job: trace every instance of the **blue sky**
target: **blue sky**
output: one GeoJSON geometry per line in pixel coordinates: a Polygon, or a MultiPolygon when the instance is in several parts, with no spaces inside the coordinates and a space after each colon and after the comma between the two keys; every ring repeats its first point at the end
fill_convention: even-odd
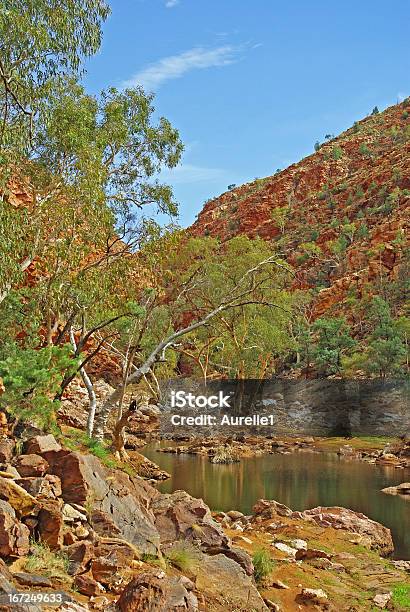
{"type": "Polygon", "coordinates": [[[126,84],[139,83],[156,93],[155,104],[158,114],[165,116],[179,129],[186,148],[180,168],[164,174],[164,179],[173,185],[175,195],[180,204],[180,223],[185,226],[192,223],[206,200],[225,191],[229,183],[238,184],[271,174],[311,153],[315,142],[329,132],[337,134],[370,112],[376,104],[381,109],[410,95],[410,2],[406,0],[369,0],[334,2],[319,0],[111,0],[112,13],[104,28],[105,33],[101,52],[87,63],[86,87],[94,92],[111,85],[122,87],[126,84]]]}

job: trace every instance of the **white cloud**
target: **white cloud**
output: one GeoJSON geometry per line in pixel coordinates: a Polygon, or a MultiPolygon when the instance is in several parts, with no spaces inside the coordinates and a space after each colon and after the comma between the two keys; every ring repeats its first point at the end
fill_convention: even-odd
{"type": "Polygon", "coordinates": [[[170,80],[179,78],[191,70],[225,66],[234,63],[238,52],[240,48],[229,45],[225,45],[211,49],[207,49],[202,47],[196,47],[177,55],[170,56],[163,58],[141,70],[128,80],[121,85],[124,87],[132,87],[139,85],[150,91],[158,89],[164,83],[170,80]]]}
{"type": "Polygon", "coordinates": [[[201,182],[208,182],[220,180],[226,176],[226,171],[222,169],[202,167],[191,164],[182,164],[173,169],[163,171],[160,175],[160,180],[174,185],[181,184],[189,184],[201,182]]]}
{"type": "Polygon", "coordinates": [[[167,0],[165,4],[166,8],[172,8],[178,5],[179,4],[179,0],[167,0]]]}

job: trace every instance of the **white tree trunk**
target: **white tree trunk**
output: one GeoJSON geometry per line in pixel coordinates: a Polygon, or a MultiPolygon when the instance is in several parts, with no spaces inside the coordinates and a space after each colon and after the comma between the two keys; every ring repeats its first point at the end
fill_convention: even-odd
{"type": "MultiPolygon", "coordinates": [[[[82,379],[87,390],[89,401],[89,408],[87,422],[87,433],[89,437],[92,437],[97,403],[95,392],[91,381],[83,366],[79,371],[82,379]]],[[[77,349],[77,345],[75,339],[74,333],[72,327],[70,327],[70,340],[75,352],[77,349]]]]}

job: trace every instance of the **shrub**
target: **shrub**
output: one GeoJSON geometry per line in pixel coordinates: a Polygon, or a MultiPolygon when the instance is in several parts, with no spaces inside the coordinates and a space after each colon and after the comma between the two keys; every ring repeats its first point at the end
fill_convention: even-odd
{"type": "Polygon", "coordinates": [[[198,552],[196,548],[192,545],[186,542],[180,542],[171,547],[166,554],[166,558],[168,562],[179,569],[183,572],[187,572],[193,569],[198,559],[198,552]]]}
{"type": "Polygon", "coordinates": [[[369,148],[366,143],[362,142],[359,148],[360,155],[361,154],[365,156],[371,156],[371,152],[369,148]]]}
{"type": "Polygon", "coordinates": [[[5,387],[5,391],[1,397],[0,405],[5,405],[10,413],[25,421],[29,421],[40,427],[50,430],[55,426],[55,415],[59,407],[59,402],[54,401],[54,396],[60,387],[61,381],[65,373],[73,371],[77,367],[78,361],[73,359],[71,346],[67,345],[62,347],[54,346],[45,347],[37,350],[29,348],[22,349],[15,343],[9,346],[8,356],[4,360],[0,360],[0,376],[3,380],[5,387]]]}
{"type": "Polygon", "coordinates": [[[269,553],[266,549],[259,549],[255,551],[252,559],[254,567],[254,577],[256,582],[260,582],[271,573],[273,569],[275,564],[269,553]]]}
{"type": "Polygon", "coordinates": [[[239,461],[236,451],[231,447],[219,446],[216,450],[214,455],[210,459],[211,463],[220,464],[225,464],[237,462],[239,461]]]}
{"type": "Polygon", "coordinates": [[[339,160],[343,155],[343,150],[341,147],[335,146],[332,150],[332,156],[334,160],[339,160]]]}
{"type": "Polygon", "coordinates": [[[394,605],[398,607],[402,607],[404,609],[410,608],[410,584],[401,584],[395,585],[392,591],[392,600],[394,605]]]}
{"type": "Polygon", "coordinates": [[[53,578],[61,582],[67,583],[71,583],[72,580],[68,574],[69,562],[68,558],[64,553],[51,551],[46,544],[34,542],[31,546],[30,553],[26,559],[24,564],[24,568],[27,572],[41,575],[47,577],[53,578]]]}

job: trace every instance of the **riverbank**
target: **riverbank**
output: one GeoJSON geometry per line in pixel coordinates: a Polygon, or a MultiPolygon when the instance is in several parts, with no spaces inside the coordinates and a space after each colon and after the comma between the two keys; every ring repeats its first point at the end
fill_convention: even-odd
{"type": "Polygon", "coordinates": [[[167,445],[167,439],[163,439],[157,450],[162,453],[183,454],[207,456],[213,463],[231,463],[245,458],[254,457],[270,454],[288,454],[297,452],[337,453],[342,456],[363,460],[369,463],[391,465],[400,468],[410,468],[410,442],[398,438],[378,437],[354,437],[350,438],[336,437],[288,436],[275,437],[253,436],[232,436],[201,437],[175,438],[167,445]]]}
{"type": "MultiPolygon", "coordinates": [[[[142,477],[133,475],[130,465],[113,467],[113,457],[100,457],[64,446],[51,435],[23,434],[20,438],[9,437],[1,440],[2,468],[0,476],[0,549],[3,560],[0,564],[0,610],[10,610],[9,599],[19,591],[33,597],[29,606],[12,607],[23,612],[57,611],[78,612],[105,610],[111,612],[147,612],[157,608],[160,612],[218,612],[326,610],[330,612],[363,612],[386,608],[403,612],[409,602],[409,563],[390,560],[394,545],[389,528],[358,513],[344,508],[318,507],[301,513],[273,500],[259,499],[248,515],[237,510],[212,513],[205,502],[182,490],[169,493],[160,492],[142,477]],[[53,608],[39,601],[45,590],[55,595],[60,593],[66,602],[53,608]]],[[[225,470],[234,466],[207,464],[214,469],[225,470]]],[[[101,455],[101,448],[89,449],[101,455]]]]}

